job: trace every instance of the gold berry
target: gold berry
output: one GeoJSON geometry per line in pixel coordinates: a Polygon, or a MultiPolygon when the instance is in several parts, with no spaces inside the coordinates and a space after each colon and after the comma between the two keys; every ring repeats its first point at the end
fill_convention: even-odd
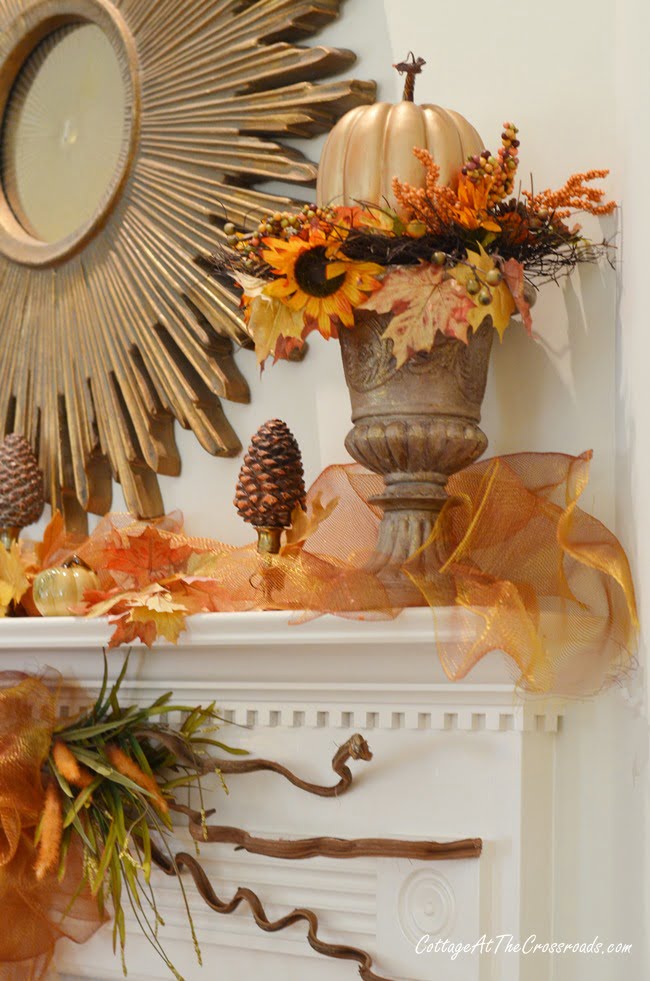
{"type": "Polygon", "coordinates": [[[486,280],[489,285],[494,286],[498,285],[502,278],[502,274],[498,269],[494,268],[489,271],[486,276],[486,280]]]}

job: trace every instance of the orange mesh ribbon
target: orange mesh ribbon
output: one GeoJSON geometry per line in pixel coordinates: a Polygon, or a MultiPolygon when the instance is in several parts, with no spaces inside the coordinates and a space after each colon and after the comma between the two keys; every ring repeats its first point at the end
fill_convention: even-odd
{"type": "MultiPolygon", "coordinates": [[[[483,656],[498,649],[508,654],[520,685],[533,693],[591,694],[619,679],[631,664],[637,620],[633,583],[628,560],[617,538],[600,522],[577,506],[589,476],[589,452],[577,458],[562,454],[525,453],[480,462],[449,479],[449,499],[427,544],[404,568],[434,612],[443,607],[453,623],[437,639],[437,652],[450,679],[462,679],[483,656]]],[[[368,500],[382,489],[381,479],[353,465],[329,467],[309,490],[307,524],[312,526],[305,542],[285,546],[280,557],[260,557],[252,548],[235,550],[215,560],[211,571],[218,581],[220,609],[252,609],[277,608],[352,615],[359,610],[376,615],[393,615],[390,597],[379,580],[362,569],[375,547],[380,513],[368,500]],[[334,500],[339,501],[325,521],[314,521],[315,505],[321,509],[334,500]]]]}
{"type": "Polygon", "coordinates": [[[36,854],[33,836],[45,802],[40,769],[48,755],[56,716],[56,699],[43,682],[35,678],[1,674],[0,679],[0,912],[3,918],[0,933],[0,981],[23,981],[45,977],[58,938],[67,937],[79,942],[87,940],[101,923],[96,902],[82,887],[82,860],[80,847],[70,847],[65,876],[60,883],[54,874],[37,881],[34,869],[36,854]]]}
{"type": "MultiPolygon", "coordinates": [[[[525,453],[479,462],[448,480],[449,499],[427,544],[403,569],[436,614],[443,606],[454,630],[440,631],[436,648],[449,678],[461,680],[486,653],[502,649],[508,656],[521,686],[534,693],[592,694],[616,680],[630,668],[637,623],[633,583],[627,557],[617,538],[600,522],[577,505],[588,481],[590,453],[577,457],[560,454],[525,453]]],[[[383,489],[382,479],[356,465],[328,467],[309,490],[306,515],[299,515],[279,555],[260,555],[253,544],[239,549],[216,541],[185,537],[178,512],[150,525],[117,515],[109,516],[78,551],[99,572],[104,586],[112,591],[142,589],[147,583],[161,582],[184,612],[282,609],[316,614],[327,613],[360,618],[395,616],[398,611],[382,581],[364,568],[375,547],[381,513],[369,500],[383,489]]],[[[107,611],[100,603],[94,613],[107,611]]]]}
{"type": "Polygon", "coordinates": [[[590,452],[576,458],[562,454],[525,453],[481,462],[454,476],[447,485],[451,498],[442,513],[419,564],[417,558],[407,570],[432,608],[451,597],[457,612],[457,630],[447,631],[438,644],[438,652],[448,676],[460,680],[487,652],[501,649],[518,669],[520,684],[529,691],[565,694],[591,694],[616,681],[630,668],[638,623],[630,564],[620,542],[600,521],[578,508],[578,501],[588,482],[590,452]],[[475,613],[473,629],[460,614],[461,609],[475,613]]]}

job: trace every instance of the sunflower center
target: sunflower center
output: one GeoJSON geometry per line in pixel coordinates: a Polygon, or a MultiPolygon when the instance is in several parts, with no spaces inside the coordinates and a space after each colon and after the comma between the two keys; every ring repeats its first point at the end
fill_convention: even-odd
{"type": "Polygon", "coordinates": [[[295,262],[294,273],[297,284],[303,292],[316,297],[326,297],[336,293],[345,281],[346,273],[327,279],[326,272],[329,263],[324,246],[317,246],[302,253],[295,262]]]}

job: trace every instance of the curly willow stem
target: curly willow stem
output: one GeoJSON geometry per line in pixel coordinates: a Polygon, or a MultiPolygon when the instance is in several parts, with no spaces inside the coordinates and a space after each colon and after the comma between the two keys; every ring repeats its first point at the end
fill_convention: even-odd
{"type": "Polygon", "coordinates": [[[183,852],[176,854],[173,862],[152,846],[152,856],[157,866],[168,876],[178,876],[183,868],[187,869],[192,876],[201,898],[213,910],[222,914],[231,914],[244,902],[248,903],[257,926],[265,932],[278,932],[302,920],[308,924],[307,941],[317,953],[331,958],[356,961],[359,965],[359,974],[363,981],[392,981],[373,972],[371,955],[362,949],[343,944],[331,944],[320,939],[318,935],[318,918],[314,911],[304,908],[298,908],[276,920],[269,920],[262,903],[256,893],[241,886],[230,901],[221,900],[214,890],[203,868],[193,856],[183,852]]]}
{"type": "MultiPolygon", "coordinates": [[[[466,839],[452,842],[416,841],[382,838],[348,839],[319,837],[296,840],[269,839],[254,836],[237,827],[206,825],[206,819],[215,811],[201,812],[176,803],[170,803],[170,809],[188,816],[190,834],[195,841],[203,843],[227,843],[251,853],[282,859],[301,859],[315,857],[353,858],[366,857],[430,860],[478,858],[482,850],[482,839],[466,839]]],[[[331,958],[357,961],[359,965],[359,974],[363,981],[391,981],[372,971],[372,956],[362,949],[343,944],[330,944],[318,938],[318,918],[312,909],[299,908],[276,920],[270,921],[257,894],[248,888],[240,887],[229,902],[221,900],[214,890],[204,869],[194,857],[184,852],[176,854],[174,859],[168,858],[152,845],[152,857],[159,868],[169,876],[179,876],[184,867],[190,872],[201,897],[210,908],[221,914],[233,913],[243,901],[248,903],[257,926],[268,933],[280,931],[302,920],[308,924],[307,940],[316,952],[331,958]]],[[[215,769],[223,774],[240,774],[263,771],[274,771],[305,792],[323,797],[335,797],[347,791],[352,783],[352,773],[346,764],[349,759],[372,760],[372,754],[365,739],[355,733],[339,749],[332,759],[332,769],[341,778],[336,785],[328,787],[304,781],[279,763],[261,759],[240,761],[214,760],[203,768],[206,773],[215,769]]]]}
{"type": "Polygon", "coordinates": [[[263,759],[239,760],[221,759],[211,761],[210,769],[218,769],[223,775],[233,775],[264,771],[274,772],[284,777],[295,786],[308,793],[323,797],[335,797],[346,792],[352,784],[352,773],[346,764],[349,759],[368,761],[372,760],[372,753],[366,741],[360,734],[356,733],[340,746],[332,760],[332,770],[341,778],[336,785],[329,787],[304,781],[287,768],[276,762],[263,759]]]}

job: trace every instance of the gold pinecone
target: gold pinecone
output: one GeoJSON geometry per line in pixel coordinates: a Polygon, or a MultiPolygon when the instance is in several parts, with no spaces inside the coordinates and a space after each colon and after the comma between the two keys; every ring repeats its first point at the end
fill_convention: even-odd
{"type": "Polygon", "coordinates": [[[0,445],[0,528],[23,528],[35,522],[41,517],[44,507],[43,474],[29,443],[22,435],[14,433],[7,436],[0,445]]]}
{"type": "Polygon", "coordinates": [[[234,503],[243,519],[257,528],[288,528],[291,524],[291,515],[297,504],[305,508],[306,495],[301,453],[296,440],[284,421],[273,419],[262,425],[253,438],[240,472],[234,503]]]}

